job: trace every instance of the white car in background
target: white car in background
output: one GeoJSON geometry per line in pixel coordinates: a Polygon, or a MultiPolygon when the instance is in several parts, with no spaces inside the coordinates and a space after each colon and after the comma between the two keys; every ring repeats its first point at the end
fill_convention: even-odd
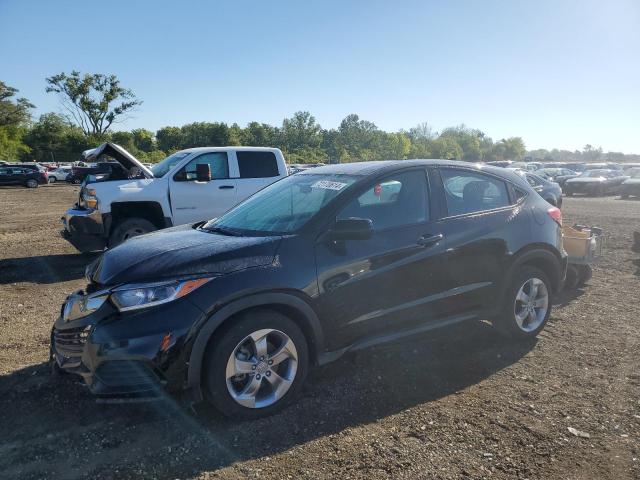
{"type": "Polygon", "coordinates": [[[72,170],[70,166],[62,166],[48,172],[49,183],[53,183],[62,181],[66,181],[67,177],[71,174],[72,170]]]}

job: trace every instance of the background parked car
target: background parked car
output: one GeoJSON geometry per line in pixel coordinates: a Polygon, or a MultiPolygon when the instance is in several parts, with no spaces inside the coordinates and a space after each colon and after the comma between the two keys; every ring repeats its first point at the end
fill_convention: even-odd
{"type": "Polygon", "coordinates": [[[629,176],[621,185],[620,193],[622,198],[627,198],[630,196],[636,196],[640,197],[640,166],[635,168],[631,168],[624,173],[629,176]]]}
{"type": "Polygon", "coordinates": [[[6,166],[0,166],[0,185],[23,185],[29,188],[35,188],[39,185],[48,183],[47,173],[36,170],[22,167],[6,166]]]}
{"type": "Polygon", "coordinates": [[[538,175],[549,181],[557,183],[561,188],[568,179],[577,177],[580,174],[570,169],[564,168],[544,168],[546,169],[541,169],[535,172],[537,176],[538,175]]]}
{"type": "Polygon", "coordinates": [[[88,175],[100,176],[102,178],[107,177],[113,180],[123,180],[128,178],[128,173],[123,169],[121,165],[116,162],[102,162],[88,166],[73,166],[71,174],[67,180],[68,181],[75,184],[81,184],[88,175]]]}
{"type": "Polygon", "coordinates": [[[618,192],[623,182],[629,177],[622,174],[621,171],[599,169],[597,170],[587,170],[579,176],[566,181],[564,189],[565,194],[570,196],[575,194],[598,195],[602,196],[610,193],[614,194],[618,192]]]}
{"type": "Polygon", "coordinates": [[[558,184],[550,181],[536,174],[524,171],[516,172],[524,177],[536,192],[545,200],[550,204],[559,208],[562,206],[562,190],[558,184]]]}
{"type": "Polygon", "coordinates": [[[72,171],[71,167],[60,167],[55,169],[48,172],[49,183],[53,183],[61,181],[66,181],[67,179],[71,175],[72,171]]]}

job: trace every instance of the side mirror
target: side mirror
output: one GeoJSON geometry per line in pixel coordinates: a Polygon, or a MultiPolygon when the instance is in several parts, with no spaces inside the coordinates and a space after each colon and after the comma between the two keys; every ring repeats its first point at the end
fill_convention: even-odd
{"type": "Polygon", "coordinates": [[[333,226],[328,232],[327,238],[332,241],[351,240],[366,240],[372,237],[373,229],[373,224],[370,219],[358,218],[338,219],[333,226]]]}
{"type": "Polygon", "coordinates": [[[196,164],[196,181],[201,182],[207,182],[211,181],[211,172],[209,164],[205,163],[206,164],[196,164]]]}

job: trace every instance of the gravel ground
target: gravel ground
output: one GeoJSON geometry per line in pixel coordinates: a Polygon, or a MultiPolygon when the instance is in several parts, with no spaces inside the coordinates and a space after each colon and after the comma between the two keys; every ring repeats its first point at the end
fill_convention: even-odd
{"type": "Polygon", "coordinates": [[[54,185],[34,189],[0,188],[0,477],[13,479],[70,478],[313,478],[493,478],[640,479],[640,255],[631,252],[632,230],[640,230],[640,202],[603,198],[566,198],[564,207],[565,221],[599,225],[609,233],[608,245],[586,288],[559,296],[548,326],[536,341],[512,345],[497,338],[486,323],[474,323],[419,338],[358,353],[313,372],[299,401],[278,415],[255,422],[230,422],[205,406],[192,411],[171,398],[145,404],[98,404],[75,379],[50,377],[47,364],[50,327],[67,293],[83,286],[82,270],[92,256],[78,254],[58,236],[60,214],[73,203],[78,187],[54,185]]]}

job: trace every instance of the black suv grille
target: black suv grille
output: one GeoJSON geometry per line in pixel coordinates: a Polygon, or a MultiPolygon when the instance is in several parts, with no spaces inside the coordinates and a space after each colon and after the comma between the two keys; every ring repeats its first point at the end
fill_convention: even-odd
{"type": "Polygon", "coordinates": [[[89,326],[80,327],[62,330],[55,330],[53,334],[56,351],[68,358],[81,356],[84,346],[86,343],[90,328],[89,326]]]}
{"type": "Polygon", "coordinates": [[[108,361],[101,364],[96,372],[96,376],[106,385],[112,387],[137,387],[137,389],[152,389],[158,385],[159,379],[157,375],[148,366],[143,363],[135,361],[117,361],[108,361]]]}

